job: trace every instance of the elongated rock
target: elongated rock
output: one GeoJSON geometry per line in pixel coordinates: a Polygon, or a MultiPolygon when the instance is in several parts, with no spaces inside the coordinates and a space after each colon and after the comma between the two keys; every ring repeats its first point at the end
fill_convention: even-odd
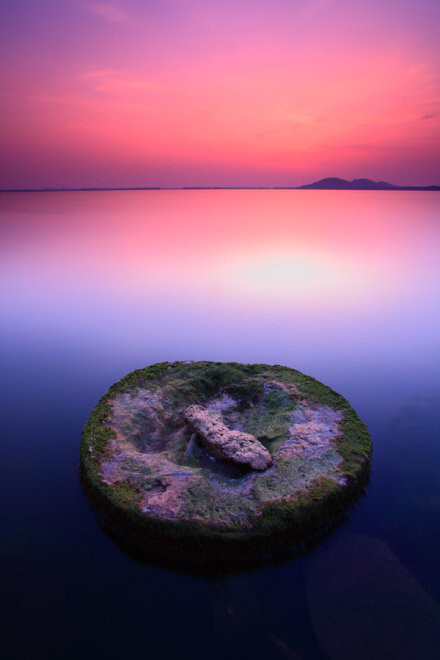
{"type": "Polygon", "coordinates": [[[231,430],[226,426],[220,413],[203,407],[199,405],[192,405],[185,409],[184,417],[191,429],[198,434],[208,451],[216,458],[247,466],[260,471],[267,469],[272,463],[272,459],[270,453],[253,435],[239,431],[231,430]]]}

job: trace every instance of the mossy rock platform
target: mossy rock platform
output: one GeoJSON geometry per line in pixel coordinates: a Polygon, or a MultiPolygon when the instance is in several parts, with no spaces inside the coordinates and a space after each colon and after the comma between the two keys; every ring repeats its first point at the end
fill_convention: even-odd
{"type": "Polygon", "coordinates": [[[83,430],[81,449],[81,474],[84,487],[102,522],[120,537],[160,557],[192,562],[218,564],[272,556],[282,548],[297,546],[323,531],[346,510],[362,489],[368,477],[371,454],[371,441],[366,427],[343,397],[316,380],[293,369],[276,365],[200,362],[174,362],[156,364],[133,372],[112,386],[93,411],[83,430]],[[194,405],[218,413],[226,428],[239,432],[235,436],[250,434],[268,450],[270,465],[263,470],[216,458],[185,420],[185,410],[194,405]]]}

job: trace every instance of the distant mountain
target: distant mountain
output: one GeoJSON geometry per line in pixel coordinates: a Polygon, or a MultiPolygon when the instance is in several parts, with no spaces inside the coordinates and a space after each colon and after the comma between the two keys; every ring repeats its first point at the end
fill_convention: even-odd
{"type": "Polygon", "coordinates": [[[360,178],[350,181],[343,179],[334,177],[332,178],[325,178],[309,184],[296,187],[294,186],[212,186],[156,187],[127,187],[101,188],[97,187],[89,188],[55,188],[33,189],[0,189],[0,192],[60,192],[67,191],[72,192],[76,191],[80,192],[138,190],[248,190],[271,189],[314,189],[337,190],[400,190],[423,191],[440,191],[440,186],[433,185],[424,187],[412,186],[398,186],[382,181],[376,182],[369,179],[360,178]]]}
{"type": "Polygon", "coordinates": [[[320,189],[343,190],[422,190],[440,191],[440,186],[434,186],[436,185],[422,187],[412,186],[397,186],[383,181],[377,182],[367,179],[354,179],[351,181],[339,178],[326,178],[310,184],[299,186],[300,189],[320,189]]]}

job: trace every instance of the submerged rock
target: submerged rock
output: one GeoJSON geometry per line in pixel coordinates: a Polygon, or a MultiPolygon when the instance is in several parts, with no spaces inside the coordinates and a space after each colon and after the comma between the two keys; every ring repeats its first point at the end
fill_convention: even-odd
{"type": "Polygon", "coordinates": [[[266,470],[272,463],[271,455],[265,447],[251,434],[235,430],[231,430],[226,426],[220,413],[214,410],[210,410],[198,405],[193,405],[186,408],[184,416],[186,421],[192,430],[197,433],[208,450],[215,458],[247,466],[256,470],[266,470]]]}

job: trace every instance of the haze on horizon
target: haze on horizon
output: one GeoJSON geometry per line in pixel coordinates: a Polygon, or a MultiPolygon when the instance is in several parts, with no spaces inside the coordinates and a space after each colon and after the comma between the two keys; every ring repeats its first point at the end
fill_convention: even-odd
{"type": "Polygon", "coordinates": [[[1,93],[0,188],[180,186],[245,186],[298,185],[328,176],[385,180],[400,185],[428,185],[438,183],[440,168],[440,3],[429,0],[368,0],[210,0],[70,0],[5,0],[0,6],[1,93]]]}

